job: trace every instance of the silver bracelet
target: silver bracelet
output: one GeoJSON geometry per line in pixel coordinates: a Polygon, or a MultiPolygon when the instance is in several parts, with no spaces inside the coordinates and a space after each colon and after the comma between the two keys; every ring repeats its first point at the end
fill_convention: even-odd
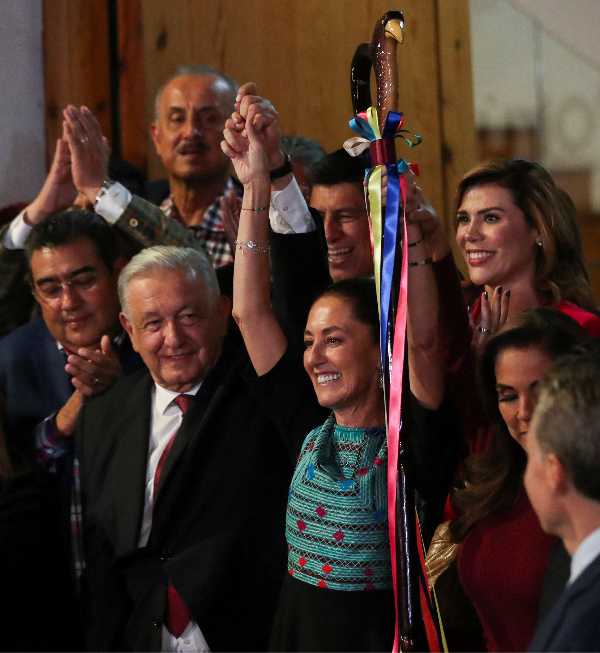
{"type": "Polygon", "coordinates": [[[270,250],[270,246],[266,245],[261,245],[254,240],[250,240],[238,241],[236,239],[235,244],[238,249],[260,254],[268,254],[270,250]]]}

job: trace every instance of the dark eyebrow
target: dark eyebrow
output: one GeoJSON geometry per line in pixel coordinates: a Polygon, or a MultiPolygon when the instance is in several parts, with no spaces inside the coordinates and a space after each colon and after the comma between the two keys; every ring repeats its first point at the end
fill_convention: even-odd
{"type": "MultiPolygon", "coordinates": [[[[67,275],[66,279],[72,279],[79,275],[91,272],[96,274],[96,269],[92,266],[84,266],[75,270],[74,270],[67,275]]],[[[55,283],[60,281],[59,277],[53,276],[45,277],[35,280],[36,285],[40,285],[50,283],[55,283]]]]}
{"type": "MultiPolygon", "coordinates": [[[[343,328],[336,325],[334,325],[326,328],[322,331],[323,335],[328,335],[336,331],[342,331],[343,333],[344,329],[343,328]]],[[[305,336],[308,335],[312,336],[312,332],[311,332],[307,329],[305,329],[304,334],[305,336]]]]}
{"type": "MultiPolygon", "coordinates": [[[[506,212],[506,209],[502,207],[496,206],[490,206],[492,207],[488,207],[478,210],[476,213],[479,215],[484,214],[491,211],[506,212]]],[[[469,213],[464,209],[460,209],[457,211],[457,215],[466,215],[469,213]]]]}

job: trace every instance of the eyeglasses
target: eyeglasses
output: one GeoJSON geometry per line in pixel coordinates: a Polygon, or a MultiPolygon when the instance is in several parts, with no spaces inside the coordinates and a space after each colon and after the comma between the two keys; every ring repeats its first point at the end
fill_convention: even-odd
{"type": "Polygon", "coordinates": [[[82,293],[92,289],[98,281],[98,277],[95,271],[83,271],[69,279],[60,281],[56,280],[43,280],[38,282],[34,282],[34,291],[43,299],[47,301],[55,301],[61,298],[67,288],[72,292],[82,293]]]}

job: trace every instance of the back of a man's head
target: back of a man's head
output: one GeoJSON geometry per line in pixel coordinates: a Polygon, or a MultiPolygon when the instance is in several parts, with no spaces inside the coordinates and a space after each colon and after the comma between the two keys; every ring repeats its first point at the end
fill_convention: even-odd
{"type": "Polygon", "coordinates": [[[600,502],[600,347],[594,344],[560,358],[548,374],[541,386],[534,419],[536,437],[541,451],[545,453],[553,453],[560,461],[575,489],[586,498],[600,502]]]}
{"type": "Polygon", "coordinates": [[[69,209],[53,215],[35,226],[32,230],[25,245],[25,254],[30,264],[33,253],[43,248],[48,248],[52,249],[73,243],[81,239],[87,239],[92,242],[98,255],[109,270],[113,270],[115,263],[119,257],[119,250],[118,241],[113,228],[97,215],[89,211],[77,209],[69,209]]]}

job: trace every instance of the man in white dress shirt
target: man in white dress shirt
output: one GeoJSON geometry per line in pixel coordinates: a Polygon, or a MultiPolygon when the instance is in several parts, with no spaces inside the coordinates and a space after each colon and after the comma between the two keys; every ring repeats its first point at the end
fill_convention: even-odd
{"type": "Polygon", "coordinates": [[[248,359],[236,340],[226,338],[231,306],[229,299],[220,294],[214,269],[204,252],[185,248],[159,246],[143,250],[124,268],[119,279],[122,324],[147,369],[127,377],[82,411],[75,438],[80,457],[86,570],[84,581],[87,646],[93,650],[163,650],[167,651],[258,650],[265,649],[278,590],[284,571],[283,515],[291,465],[275,425],[261,409],[256,392],[268,379],[247,373],[248,359]]]}

